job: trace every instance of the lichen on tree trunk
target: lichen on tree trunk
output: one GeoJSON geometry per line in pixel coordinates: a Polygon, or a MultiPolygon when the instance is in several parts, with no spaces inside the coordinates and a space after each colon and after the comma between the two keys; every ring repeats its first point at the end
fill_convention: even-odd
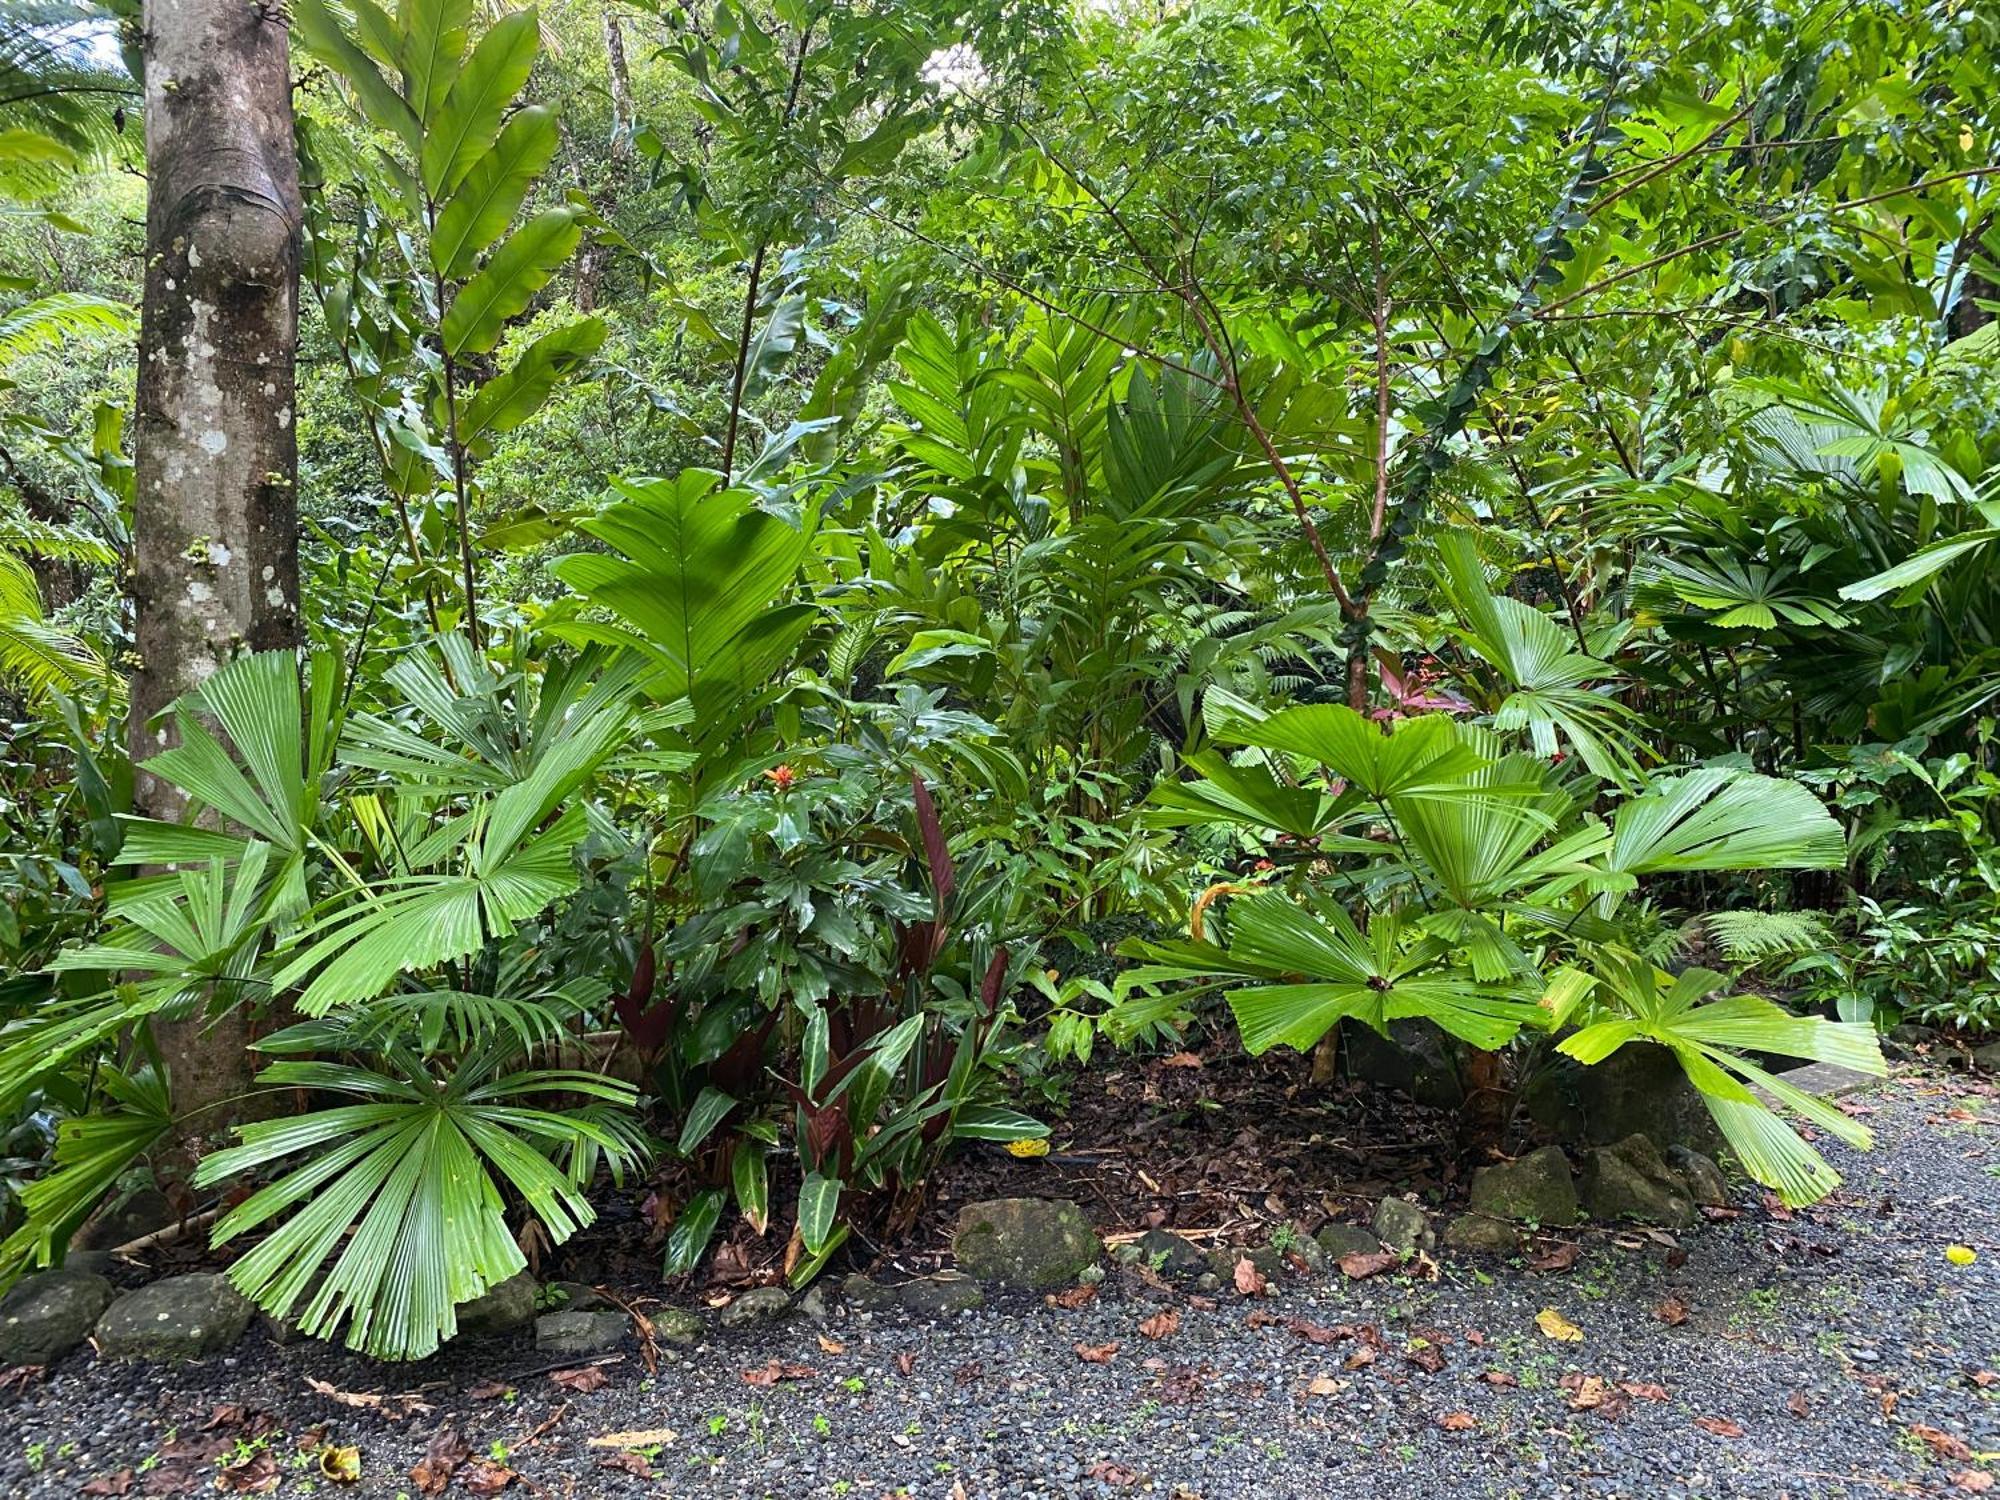
{"type": "MultiPolygon", "coordinates": [[[[299,639],[294,381],[301,209],[290,94],[287,29],[280,6],[240,0],[146,0],[143,11],[148,209],[135,436],[134,601],[138,663],[131,681],[129,730],[139,812],[175,819],[185,811],[176,789],[144,772],[143,760],[171,742],[172,726],[155,720],[162,710],[239,651],[292,648],[299,639]]],[[[191,1125],[205,1134],[226,1122],[227,1110],[210,1108],[239,1094],[250,1079],[250,1014],[240,1003],[211,1024],[202,1016],[157,1024],[154,1032],[171,1073],[176,1114],[206,1110],[191,1125]]]]}

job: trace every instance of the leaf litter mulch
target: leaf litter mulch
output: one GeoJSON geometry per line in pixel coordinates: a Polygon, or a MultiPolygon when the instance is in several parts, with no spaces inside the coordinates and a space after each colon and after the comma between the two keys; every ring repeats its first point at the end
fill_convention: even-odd
{"type": "MultiPolygon", "coordinates": [[[[418,1365],[388,1368],[321,1345],[274,1346],[254,1331],[228,1356],[179,1368],[101,1365],[86,1350],[0,1393],[0,1495],[23,1496],[202,1494],[895,1497],[909,1500],[1142,1495],[1188,1500],[1459,1495],[1834,1496],[1986,1493],[2000,1471],[2000,1100],[1971,1080],[1915,1071],[1847,1104],[1879,1133],[1872,1155],[1826,1146],[1849,1180],[1829,1202],[1795,1214],[1747,1193],[1736,1216],[1665,1244],[1653,1237],[1591,1231],[1518,1262],[1442,1258],[1432,1274],[1243,1276],[1205,1296],[1166,1288],[1142,1270],[1114,1270],[1103,1286],[1008,1298],[932,1323],[900,1312],[793,1318],[738,1333],[713,1329],[698,1346],[551,1365],[525,1333],[452,1349],[418,1365]]],[[[1339,1211],[1372,1171],[1398,1188],[1428,1172],[1415,1143],[1436,1120],[1408,1125],[1408,1160],[1356,1133],[1353,1113],[1276,1094],[1245,1106],[1230,1080],[1219,1112],[1190,1078],[1188,1115],[1116,1159],[1061,1141],[1052,1161],[977,1160],[946,1179],[952,1202],[997,1191],[1071,1192],[1110,1230],[1160,1221],[1254,1239],[1254,1221],[1339,1211]]],[[[1181,1111],[1157,1067],[1104,1081],[1137,1092],[1130,1124],[1181,1111]]],[[[922,1248],[898,1253],[911,1272],[926,1269],[922,1248]]],[[[1083,1100],[1071,1118],[1104,1122],[1083,1100]]]]}

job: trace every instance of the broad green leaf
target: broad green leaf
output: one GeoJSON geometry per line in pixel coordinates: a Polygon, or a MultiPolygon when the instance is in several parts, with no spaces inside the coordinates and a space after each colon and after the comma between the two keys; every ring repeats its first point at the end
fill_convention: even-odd
{"type": "Polygon", "coordinates": [[[347,84],[365,117],[375,126],[399,137],[414,152],[424,149],[424,129],[409,104],[339,22],[325,0],[295,0],[290,9],[291,27],[305,46],[347,84]]]}
{"type": "Polygon", "coordinates": [[[737,1106],[738,1101],[726,1091],[710,1086],[703,1089],[690,1108],[679,1137],[677,1148],[682,1156],[690,1155],[737,1106]]]}
{"type": "Polygon", "coordinates": [[[549,333],[528,346],[509,368],[485,383],[463,410],[460,421],[460,441],[469,448],[495,435],[513,430],[531,418],[547,400],[559,381],[591,358],[603,344],[609,330],[604,318],[592,317],[549,333]]]}
{"type": "Polygon", "coordinates": [[[400,0],[397,9],[397,28],[403,35],[399,58],[407,100],[427,130],[437,123],[435,116],[456,79],[465,51],[473,0],[400,0]]]}
{"type": "Polygon", "coordinates": [[[554,112],[543,106],[530,106],[515,113],[507,122],[492,148],[481,156],[438,215],[431,239],[431,265],[436,272],[455,279],[469,272],[476,258],[508,228],[535,179],[546,169],[560,140],[554,112]]]}
{"type": "Polygon", "coordinates": [[[840,1179],[816,1173],[809,1173],[801,1185],[798,1208],[798,1223],[804,1247],[809,1255],[817,1255],[824,1249],[833,1230],[842,1184],[840,1179]]]}
{"type": "Polygon", "coordinates": [[[544,212],[520,228],[496,250],[485,266],[459,290],[444,318],[441,329],[447,351],[454,356],[491,351],[509,320],[523,312],[536,294],[575,250],[582,234],[578,210],[561,207],[544,212]]]}
{"type": "Polygon", "coordinates": [[[507,14],[479,40],[422,134],[420,168],[423,187],[434,201],[450,195],[500,133],[505,113],[526,83],[539,50],[539,15],[534,7],[507,14]]]}

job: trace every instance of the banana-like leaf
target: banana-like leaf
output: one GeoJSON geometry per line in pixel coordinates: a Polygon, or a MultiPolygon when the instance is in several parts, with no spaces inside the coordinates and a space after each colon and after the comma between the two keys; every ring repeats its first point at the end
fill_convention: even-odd
{"type": "Polygon", "coordinates": [[[497,343],[508,321],[523,312],[536,294],[575,250],[582,233],[579,211],[572,207],[546,210],[521,227],[498,248],[484,267],[458,291],[443,319],[441,331],[447,351],[454,356],[489,352],[497,343]]]}
{"type": "Polygon", "coordinates": [[[425,122],[419,153],[422,184],[433,199],[441,200],[451,194],[500,134],[505,114],[527,82],[539,50],[539,15],[531,6],[505,16],[483,35],[458,73],[444,99],[425,122]]]}
{"type": "Polygon", "coordinates": [[[399,0],[395,30],[400,33],[397,60],[401,70],[405,95],[420,121],[428,128],[436,124],[436,116],[458,75],[467,43],[467,29],[472,15],[472,0],[399,0]]]}
{"type": "Polygon", "coordinates": [[[483,447],[492,436],[513,430],[534,416],[545,404],[558,382],[588,361],[603,344],[609,329],[603,318],[591,317],[550,333],[532,343],[509,368],[485,383],[467,406],[460,420],[460,441],[469,448],[483,447]]]}
{"type": "Polygon", "coordinates": [[[544,106],[529,106],[512,115],[491,150],[482,155],[438,215],[431,239],[432,269],[446,277],[458,278],[470,270],[477,256],[499,238],[513,220],[532,184],[552,159],[560,139],[554,112],[544,106]]]}

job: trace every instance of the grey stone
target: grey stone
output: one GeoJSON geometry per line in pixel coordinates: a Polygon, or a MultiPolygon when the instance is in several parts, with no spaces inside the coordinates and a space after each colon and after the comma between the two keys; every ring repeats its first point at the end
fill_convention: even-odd
{"type": "Polygon", "coordinates": [[[1212,1272],[1205,1272],[1196,1278],[1194,1284],[1197,1290],[1204,1293],[1211,1293],[1219,1290],[1222,1284],[1221,1278],[1212,1272]]]}
{"type": "Polygon", "coordinates": [[[598,1354],[614,1350],[622,1344],[630,1323],[629,1318],[620,1311],[563,1311],[544,1314],[535,1320],[535,1344],[539,1351],[559,1356],[598,1354]]]}
{"type": "Polygon", "coordinates": [[[1177,1277],[1199,1274],[1206,1265],[1206,1257],[1199,1247],[1181,1235],[1155,1228],[1147,1231],[1133,1245],[1133,1259],[1166,1276],[1177,1277]]]}
{"type": "Polygon", "coordinates": [[[783,1287],[771,1286],[752,1289],[743,1293],[720,1312],[718,1321],[725,1327],[735,1329],[775,1320],[787,1316],[793,1309],[793,1295],[783,1287]]]}
{"type": "Polygon", "coordinates": [[[941,1318],[983,1306],[986,1297],[979,1283],[966,1276],[941,1276],[912,1280],[896,1289],[899,1302],[913,1314],[933,1318],[941,1318]]]}
{"type": "Polygon", "coordinates": [[[1385,1197],[1377,1206],[1371,1224],[1372,1230],[1384,1249],[1407,1255],[1420,1248],[1427,1249],[1434,1247],[1435,1238],[1427,1216],[1422,1209],[1401,1198],[1385,1197]]]}
{"type": "Polygon", "coordinates": [[[1337,1261],[1347,1254],[1377,1254],[1384,1248],[1374,1234],[1358,1225],[1335,1222],[1322,1227],[1315,1237],[1316,1243],[1327,1259],[1337,1261]]]}
{"type": "Polygon", "coordinates": [[[1522,1243],[1520,1231],[1511,1223],[1479,1213],[1468,1213],[1454,1217],[1447,1225],[1441,1240],[1446,1248],[1460,1252],[1494,1255],[1511,1255],[1519,1253],[1522,1243]]]}
{"type": "Polygon", "coordinates": [[[897,1300],[895,1288],[873,1280],[862,1272],[853,1272],[843,1279],[841,1286],[843,1299],[851,1306],[865,1310],[878,1310],[894,1304],[897,1300]]]}
{"type": "Polygon", "coordinates": [[[828,1297],[827,1284],[823,1282],[815,1282],[799,1299],[795,1310],[816,1323],[827,1323],[834,1318],[834,1309],[828,1297]]]}
{"type": "MultiPolygon", "coordinates": [[[[1327,1256],[1316,1240],[1294,1231],[1284,1242],[1281,1252],[1288,1261],[1294,1257],[1302,1263],[1307,1274],[1318,1275],[1326,1270],[1327,1256]]],[[[1273,1248],[1280,1248],[1274,1238],[1273,1248]]]]}
{"type": "Polygon", "coordinates": [[[1727,1207],[1731,1200],[1727,1180],[1718,1165],[1711,1157],[1676,1144],[1667,1151],[1667,1162],[1681,1177],[1693,1202],[1700,1207],[1727,1207]]]}
{"type": "Polygon", "coordinates": [[[664,1307],[648,1314],[656,1340],[680,1346],[694,1345],[702,1338],[706,1325],[699,1315],[686,1309],[674,1307],[664,1307]]]}
{"type": "Polygon", "coordinates": [[[1434,1026],[1419,1019],[1391,1021],[1389,1038],[1358,1022],[1343,1022],[1342,1033],[1349,1076],[1371,1084],[1396,1089],[1430,1108],[1455,1109],[1463,1103],[1465,1095],[1455,1044],[1434,1026]]]}
{"type": "Polygon", "coordinates": [[[97,1322],[94,1335],[101,1353],[108,1359],[179,1360],[213,1354],[233,1346],[247,1328],[256,1309],[221,1274],[192,1274],[163,1278],[113,1300],[97,1322]]]}
{"type": "Polygon", "coordinates": [[[1611,1146],[1595,1148],[1584,1155],[1583,1200],[1592,1217],[1606,1221],[1627,1221],[1673,1228],[1691,1226],[1696,1220],[1695,1208],[1684,1180],[1668,1166],[1650,1137],[1636,1133],[1611,1146]]]}
{"type": "Polygon", "coordinates": [[[116,1294],[110,1282],[102,1276],[66,1266],[25,1276],[0,1299],[0,1367],[47,1366],[85,1340],[116,1294]]]}
{"type": "Polygon", "coordinates": [[[1972,1063],[1977,1070],[1990,1073],[2000,1072],[2000,1041],[1986,1043],[1972,1051],[1972,1063]]]}
{"type": "Polygon", "coordinates": [[[1086,1267],[1096,1263],[1101,1246],[1082,1211],[1073,1201],[1014,1198],[973,1203],[960,1210],[951,1244],[958,1269],[978,1279],[1035,1290],[1047,1290],[1073,1283],[1086,1267]]]}
{"type": "Polygon", "coordinates": [[[109,1250],[82,1250],[71,1248],[63,1258],[61,1269],[76,1272],[102,1276],[108,1275],[112,1267],[114,1258],[109,1250]]]}
{"type": "Polygon", "coordinates": [[[492,1286],[481,1296],[458,1306],[456,1316],[459,1335],[479,1337],[508,1332],[528,1325],[536,1317],[539,1285],[533,1276],[524,1270],[492,1286]]]}
{"type": "Polygon", "coordinates": [[[1711,1154],[1722,1147],[1720,1132],[1672,1052],[1651,1042],[1630,1042],[1598,1064],[1585,1066],[1559,1054],[1527,1081],[1521,1096],[1526,1114],[1560,1140],[1581,1145],[1610,1145],[1635,1133],[1648,1135],[1660,1148],[1679,1143],[1711,1154]]]}
{"type": "Polygon", "coordinates": [[[1480,1167],[1474,1174],[1470,1195],[1470,1208],[1478,1215],[1524,1223],[1564,1225],[1574,1223],[1580,1209],[1567,1158],[1561,1148],[1551,1144],[1509,1162],[1480,1167]]]}
{"type": "Polygon", "coordinates": [[[1914,1023],[1905,1022],[1892,1027],[1886,1034],[1887,1038],[1907,1047],[1918,1047],[1937,1043],[1941,1034],[1934,1028],[1914,1023]]]}
{"type": "Polygon", "coordinates": [[[548,1283],[538,1294],[538,1303],[546,1312],[578,1312],[599,1311],[615,1308],[614,1304],[594,1287],[577,1281],[559,1280],[548,1283]]]}
{"type": "Polygon", "coordinates": [[[163,1193],[153,1188],[139,1188],[116,1203],[100,1209],[72,1238],[71,1247],[78,1250],[111,1250],[176,1223],[178,1216],[163,1193]]]}

